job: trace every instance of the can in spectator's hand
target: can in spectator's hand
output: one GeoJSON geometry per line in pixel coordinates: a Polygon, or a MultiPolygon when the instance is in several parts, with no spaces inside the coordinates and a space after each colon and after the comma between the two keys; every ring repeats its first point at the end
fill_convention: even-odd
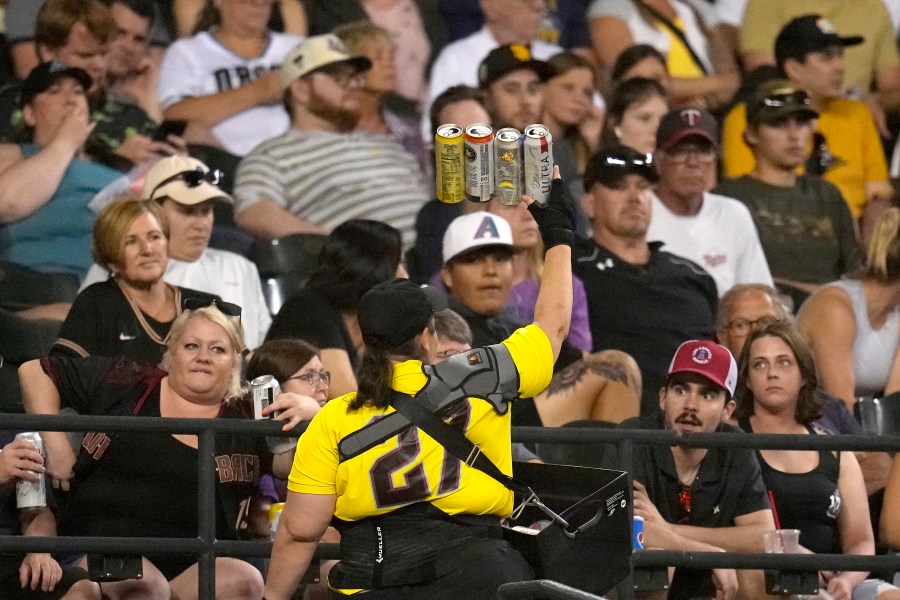
{"type": "Polygon", "coordinates": [[[639,551],[644,549],[644,518],[640,516],[633,516],[633,551],[639,551]]]}

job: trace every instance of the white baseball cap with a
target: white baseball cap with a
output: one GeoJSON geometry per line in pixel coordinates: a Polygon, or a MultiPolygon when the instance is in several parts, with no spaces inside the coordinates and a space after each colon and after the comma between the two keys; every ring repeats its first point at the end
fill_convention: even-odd
{"type": "Polygon", "coordinates": [[[141,193],[142,198],[148,200],[158,200],[164,198],[170,198],[179,204],[194,205],[212,199],[221,200],[229,203],[233,202],[232,197],[216,185],[219,173],[210,170],[208,166],[200,160],[187,156],[173,155],[161,159],[154,164],[145,176],[141,193]]]}
{"type": "Polygon", "coordinates": [[[484,246],[513,246],[513,241],[510,224],[503,218],[486,212],[476,212],[458,217],[451,222],[444,235],[442,257],[444,263],[468,251],[484,246]]]}
{"type": "Polygon", "coordinates": [[[283,62],[279,72],[279,77],[282,88],[287,89],[293,81],[313,71],[333,64],[346,63],[356,68],[357,72],[363,72],[369,70],[373,64],[367,57],[351,55],[343,43],[334,33],[308,37],[292,49],[287,55],[283,62]]]}

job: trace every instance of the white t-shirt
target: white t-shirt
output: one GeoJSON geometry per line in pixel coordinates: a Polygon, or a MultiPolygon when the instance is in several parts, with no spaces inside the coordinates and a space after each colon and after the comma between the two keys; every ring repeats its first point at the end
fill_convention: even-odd
{"type": "Polygon", "coordinates": [[[773,285],[773,280],[756,229],[749,211],[742,203],[732,198],[710,193],[704,193],[702,207],[697,215],[689,217],[674,215],[654,194],[651,223],[647,235],[647,241],[662,241],[666,251],[693,261],[700,265],[714,278],[720,296],[737,283],[759,283],[773,285]]]}
{"type": "MultiPolygon", "coordinates": [[[[208,293],[218,295],[222,300],[236,304],[242,307],[241,321],[244,329],[246,346],[252,350],[261,345],[271,323],[271,319],[264,296],[257,268],[252,262],[237,254],[219,249],[208,248],[196,262],[187,262],[175,259],[169,259],[164,279],[167,283],[208,293]]],[[[81,285],[82,290],[91,284],[106,280],[108,276],[107,270],[94,263],[81,285]]]]}
{"type": "MultiPolygon", "coordinates": [[[[250,83],[269,70],[279,69],[286,54],[303,39],[299,36],[269,32],[269,42],[260,56],[250,59],[239,56],[223,45],[210,32],[201,32],[194,36],[176,41],[167,50],[161,63],[157,91],[162,108],[166,109],[184,98],[210,95],[234,89],[250,83]]],[[[277,101],[269,104],[259,105],[226,118],[212,128],[212,133],[229,152],[242,157],[259,144],[286,131],[289,126],[289,118],[281,102],[277,101]]]]}

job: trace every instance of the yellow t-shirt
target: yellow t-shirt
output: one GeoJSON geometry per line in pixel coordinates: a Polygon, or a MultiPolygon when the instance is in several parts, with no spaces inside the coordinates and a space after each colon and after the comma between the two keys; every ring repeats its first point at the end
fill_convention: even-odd
{"type": "MultiPolygon", "coordinates": [[[[681,40],[673,34],[669,28],[659,24],[658,28],[665,33],[669,40],[669,48],[667,56],[667,71],[671,76],[681,78],[699,78],[704,76],[703,71],[690,54],[687,48],[681,40]]],[[[675,27],[684,33],[684,25],[681,17],[677,17],[672,22],[675,27]]]]}
{"type": "MultiPolygon", "coordinates": [[[[349,460],[339,464],[338,443],[343,437],[363,427],[373,419],[394,412],[393,408],[364,407],[354,411],[348,409],[355,392],[330,401],[314,418],[298,443],[288,485],[291,492],[314,494],[335,494],[337,498],[335,516],[348,522],[388,512],[415,502],[428,501],[447,514],[482,514],[509,516],[513,506],[513,493],[488,475],[463,464],[425,433],[413,427],[349,460]]],[[[451,417],[451,424],[464,428],[465,435],[507,475],[512,469],[510,411],[500,416],[488,402],[470,397],[451,417]]],[[[519,373],[519,397],[530,397],[540,393],[549,384],[553,366],[552,350],[547,336],[538,326],[530,325],[516,331],[503,343],[509,350],[519,373]]],[[[412,360],[395,365],[392,386],[397,391],[414,395],[427,383],[421,362],[412,360]]]]}
{"type": "MultiPolygon", "coordinates": [[[[888,177],[887,163],[876,127],[866,106],[859,101],[839,99],[829,102],[820,112],[817,129],[825,137],[828,148],[841,163],[826,171],[823,178],[838,187],[851,212],[856,219],[860,216],[866,203],[865,183],[887,181],[888,177]]],[[[724,175],[730,178],[742,176],[752,171],[755,165],[755,160],[751,150],[744,141],[743,134],[746,128],[746,114],[744,104],[739,104],[732,109],[724,120],[722,131],[722,144],[724,175]]],[[[802,173],[802,167],[797,171],[802,173]]]]}

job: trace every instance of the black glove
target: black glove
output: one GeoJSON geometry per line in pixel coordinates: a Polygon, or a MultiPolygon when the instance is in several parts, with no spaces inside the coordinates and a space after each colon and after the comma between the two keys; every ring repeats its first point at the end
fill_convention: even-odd
{"type": "Polygon", "coordinates": [[[576,226],[576,217],[573,200],[567,188],[562,179],[556,178],[552,181],[547,203],[543,205],[534,202],[527,208],[538,225],[545,248],[545,250],[557,245],[567,245],[571,247],[574,241],[574,230],[576,226]]]}

